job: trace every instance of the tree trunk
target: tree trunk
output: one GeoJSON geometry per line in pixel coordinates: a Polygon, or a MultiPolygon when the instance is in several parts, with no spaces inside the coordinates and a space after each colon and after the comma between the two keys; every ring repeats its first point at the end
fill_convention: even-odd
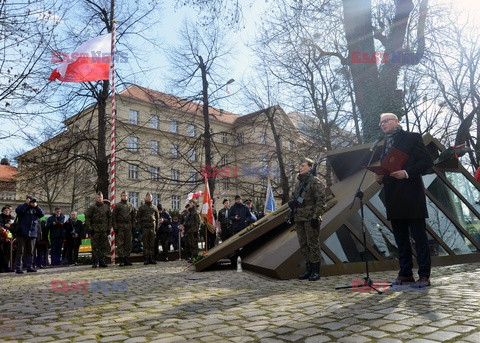
{"type": "MultiPolygon", "coordinates": [[[[205,164],[208,166],[213,167],[212,163],[211,152],[211,136],[209,118],[209,107],[208,90],[207,71],[207,67],[204,63],[202,56],[198,55],[199,61],[199,67],[201,71],[202,81],[203,110],[202,110],[204,121],[204,137],[205,159],[205,164]]],[[[215,174],[208,179],[209,190],[211,198],[214,199],[215,181],[215,174]]]]}
{"type": "Polygon", "coordinates": [[[108,98],[109,88],[109,81],[103,81],[102,91],[98,95],[97,104],[98,102],[98,128],[97,139],[98,143],[97,154],[97,185],[96,190],[102,192],[105,198],[108,198],[109,186],[108,163],[108,158],[106,154],[106,150],[107,136],[106,131],[107,127],[106,104],[108,98]]]}
{"type": "Polygon", "coordinates": [[[386,112],[391,112],[400,117],[404,116],[403,101],[403,93],[396,88],[400,69],[404,64],[417,64],[424,51],[424,30],[427,2],[426,0],[421,2],[417,36],[418,44],[416,55],[416,61],[408,60],[403,58],[392,60],[394,53],[403,55],[403,45],[407,31],[407,25],[410,14],[413,9],[413,0],[395,0],[395,14],[388,36],[375,36],[384,44],[385,52],[389,54],[389,59],[387,63],[380,63],[378,67],[376,62],[369,63],[363,57],[370,59],[375,52],[374,37],[374,29],[372,23],[372,7],[371,0],[343,0],[344,24],[350,61],[350,68],[353,79],[354,90],[363,125],[363,141],[367,142],[375,140],[379,135],[378,123],[380,114],[386,112]],[[354,61],[352,52],[356,52],[362,61],[354,61]]]}

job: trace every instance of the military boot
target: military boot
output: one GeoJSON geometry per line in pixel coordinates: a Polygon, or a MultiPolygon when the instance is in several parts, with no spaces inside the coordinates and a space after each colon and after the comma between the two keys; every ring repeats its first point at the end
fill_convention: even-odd
{"type": "Polygon", "coordinates": [[[317,263],[311,263],[311,273],[308,279],[310,280],[308,281],[315,281],[320,279],[320,273],[319,275],[320,269],[320,262],[315,262],[317,263]]]}
{"type": "Polygon", "coordinates": [[[98,266],[97,260],[94,259],[92,264],[92,268],[97,268],[98,266]]]}
{"type": "Polygon", "coordinates": [[[132,266],[132,264],[129,260],[128,257],[125,257],[124,260],[124,265],[127,266],[132,266]]]}
{"type": "Polygon", "coordinates": [[[99,260],[99,267],[102,268],[106,268],[108,267],[106,263],[105,263],[103,258],[99,260]]]}
{"type": "Polygon", "coordinates": [[[122,267],[126,265],[125,262],[125,257],[124,259],[123,257],[119,259],[119,266],[122,267]]]}
{"type": "Polygon", "coordinates": [[[157,264],[157,263],[156,259],[152,256],[150,258],[150,264],[157,264]]]}
{"type": "Polygon", "coordinates": [[[298,279],[303,280],[308,279],[310,277],[311,271],[311,266],[310,262],[307,261],[306,264],[306,271],[300,275],[299,274],[298,279]]]}

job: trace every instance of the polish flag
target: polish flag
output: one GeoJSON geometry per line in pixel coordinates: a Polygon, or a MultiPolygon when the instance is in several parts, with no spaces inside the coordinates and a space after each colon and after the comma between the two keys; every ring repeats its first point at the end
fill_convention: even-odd
{"type": "Polygon", "coordinates": [[[89,40],[80,45],[74,52],[51,73],[49,80],[53,81],[57,79],[64,82],[83,82],[103,80],[109,80],[109,75],[112,38],[111,33],[105,35],[99,36],[89,40]]]}
{"type": "Polygon", "coordinates": [[[215,224],[215,220],[213,214],[213,210],[211,198],[209,190],[208,182],[208,178],[205,178],[206,187],[203,196],[203,204],[202,206],[201,217],[208,229],[211,233],[215,233],[216,231],[215,224]]]}

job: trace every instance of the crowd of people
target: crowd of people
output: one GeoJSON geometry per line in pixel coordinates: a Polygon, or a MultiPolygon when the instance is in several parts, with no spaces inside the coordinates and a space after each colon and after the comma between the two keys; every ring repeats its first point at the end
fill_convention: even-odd
{"type": "Polygon", "coordinates": [[[210,249],[259,219],[262,215],[253,209],[250,199],[244,204],[240,195],[235,196],[235,202],[231,207],[229,199],[224,199],[222,210],[213,213],[217,224],[213,231],[206,230],[200,216],[197,199],[189,200],[183,211],[178,215],[172,215],[159,204],[155,206],[151,193],[146,193],[143,204],[137,209],[129,202],[127,193],[122,191],[120,202],[116,203],[112,212],[109,204],[104,200],[102,192],[97,192],[94,204],[87,209],[84,222],[78,219],[78,212],[72,211],[68,217],[62,213],[62,209],[57,207],[49,218],[44,220],[45,213],[33,196],[27,195],[24,203],[13,210],[10,205],[3,206],[0,221],[0,272],[14,271],[19,274],[36,271],[47,266],[74,265],[78,264],[79,250],[83,239],[90,237],[93,268],[107,268],[105,257],[110,254],[110,244],[109,237],[112,227],[115,231],[116,249],[119,266],[131,266],[130,253],[143,253],[145,264],[157,264],[158,260],[168,262],[168,251],[182,249],[190,263],[199,255],[199,241],[203,239],[206,249],[210,249]]]}

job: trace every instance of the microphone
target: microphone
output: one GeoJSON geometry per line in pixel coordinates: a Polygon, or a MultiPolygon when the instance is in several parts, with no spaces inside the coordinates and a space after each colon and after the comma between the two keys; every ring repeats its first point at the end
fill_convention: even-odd
{"type": "Polygon", "coordinates": [[[376,139],[372,145],[370,149],[371,152],[373,152],[376,148],[379,143],[383,138],[383,137],[376,139]]]}

